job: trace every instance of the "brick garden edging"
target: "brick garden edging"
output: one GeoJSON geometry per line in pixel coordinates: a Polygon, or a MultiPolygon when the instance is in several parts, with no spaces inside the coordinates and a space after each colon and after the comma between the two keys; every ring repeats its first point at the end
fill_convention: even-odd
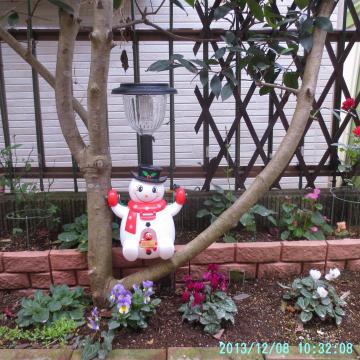
{"type": "MultiPolygon", "coordinates": [[[[189,274],[198,279],[206,269],[208,264],[215,263],[219,265],[219,270],[226,275],[231,271],[243,271],[247,278],[262,278],[266,277],[283,278],[306,273],[313,268],[323,271],[333,267],[355,271],[360,271],[360,239],[345,239],[341,240],[305,241],[258,242],[228,244],[222,243],[215,243],[184,266],[177,270],[175,276],[177,282],[182,282],[184,276],[189,274]]],[[[32,251],[6,252],[0,253],[0,290],[29,289],[47,289],[52,284],[66,284],[70,286],[80,285],[85,287],[89,285],[86,254],[73,250],[48,250],[44,251],[32,251]]],[[[126,261],[122,255],[121,248],[113,248],[113,260],[114,276],[119,277],[126,276],[160,260],[137,260],[133,262],[126,261]]],[[[181,250],[185,245],[178,245],[176,250],[181,250]]]]}

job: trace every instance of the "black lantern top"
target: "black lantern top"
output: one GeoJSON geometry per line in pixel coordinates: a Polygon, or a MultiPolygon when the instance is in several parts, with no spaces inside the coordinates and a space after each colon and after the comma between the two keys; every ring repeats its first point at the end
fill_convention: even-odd
{"type": "Polygon", "coordinates": [[[173,94],[178,93],[176,89],[172,88],[166,83],[122,83],[119,87],[112,90],[111,94],[134,95],[158,95],[173,94]]]}

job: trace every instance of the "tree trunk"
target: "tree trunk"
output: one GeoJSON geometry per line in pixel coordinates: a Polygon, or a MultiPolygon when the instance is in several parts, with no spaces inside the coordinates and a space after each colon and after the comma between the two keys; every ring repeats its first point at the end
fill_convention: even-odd
{"type": "MultiPolygon", "coordinates": [[[[73,106],[78,106],[71,96],[72,72],[71,65],[76,36],[78,29],[78,15],[79,0],[73,0],[74,16],[60,12],[63,20],[59,42],[59,50],[55,85],[58,115],[65,138],[86,179],[89,225],[89,250],[88,254],[91,284],[94,299],[97,304],[103,304],[109,289],[119,281],[112,277],[111,221],[112,217],[105,201],[106,192],[110,188],[111,164],[107,127],[106,106],[108,69],[112,42],[112,0],[94,0],[94,27],[91,36],[92,49],[90,75],[88,87],[88,115],[89,146],[85,146],[76,126],[73,106]]],[[[146,279],[156,280],[175,270],[205,249],[231,228],[234,223],[259,200],[281,174],[289,163],[303,135],[311,110],[327,32],[315,28],[314,32],[313,47],[307,59],[301,87],[297,95],[297,105],[290,126],[275,155],[263,171],[256,178],[250,187],[235,203],[232,207],[219,216],[215,222],[184,247],[183,251],[175,254],[172,259],[158,264],[121,280],[125,286],[129,287],[146,279]]],[[[0,36],[34,68],[38,65],[30,55],[22,54],[21,48],[8,37],[0,26],[0,36]]],[[[318,16],[329,17],[334,7],[335,0],[322,0],[318,16]]],[[[52,80],[45,71],[43,76],[50,84],[52,80]]],[[[82,114],[86,117],[86,112],[82,114]]]]}
{"type": "Polygon", "coordinates": [[[112,214],[106,202],[106,195],[111,186],[111,160],[109,146],[107,116],[107,83],[111,49],[112,45],[112,30],[113,0],[94,0],[94,23],[93,30],[90,36],[91,42],[91,59],[90,74],[88,86],[88,120],[89,144],[86,154],[86,166],[84,173],[87,190],[88,228],[88,257],[91,288],[95,304],[102,305],[106,298],[107,283],[112,276],[112,214]]]}
{"type": "MultiPolygon", "coordinates": [[[[34,69],[38,72],[51,87],[55,88],[55,77],[51,74],[49,70],[45,68],[43,64],[30,52],[23,46],[10,34],[7,31],[1,24],[0,26],[0,38],[5,42],[21,57],[34,69]]],[[[74,109],[82,120],[87,127],[87,113],[86,111],[78,100],[72,97],[72,102],[74,109]]]]}
{"type": "Polygon", "coordinates": [[[111,160],[109,148],[107,116],[107,82],[111,48],[112,44],[112,0],[100,0],[94,1],[94,26],[91,35],[91,62],[87,96],[88,102],[87,122],[89,137],[89,145],[86,146],[81,137],[76,123],[73,105],[72,88],[72,66],[75,43],[80,21],[78,17],[80,1],[74,0],[71,4],[75,14],[69,14],[60,9],[60,30],[56,71],[55,92],[57,109],[61,128],[67,143],[82,172],[86,182],[88,223],[88,257],[90,280],[94,302],[98,305],[104,305],[106,298],[106,289],[107,282],[112,276],[112,214],[106,203],[105,197],[111,186],[111,160]]]}
{"type": "MultiPolygon", "coordinates": [[[[179,267],[183,265],[208,247],[227,231],[230,230],[234,223],[239,221],[240,217],[254,205],[269,189],[274,182],[281,174],[291,160],[296,149],[303,135],[312,107],[323,52],[327,33],[316,27],[313,36],[313,47],[307,58],[302,84],[297,96],[297,103],[293,117],[290,126],[277,151],[269,163],[265,168],[256,178],[252,184],[232,206],[218,217],[218,219],[189,243],[185,247],[181,252],[177,253],[169,260],[155,265],[120,280],[123,285],[129,288],[135,283],[139,283],[143,280],[147,279],[152,280],[157,280],[174,271],[179,267]]],[[[322,0],[317,16],[329,18],[335,5],[334,0],[322,0]]],[[[118,282],[115,278],[109,282],[109,289],[118,282]]]]}

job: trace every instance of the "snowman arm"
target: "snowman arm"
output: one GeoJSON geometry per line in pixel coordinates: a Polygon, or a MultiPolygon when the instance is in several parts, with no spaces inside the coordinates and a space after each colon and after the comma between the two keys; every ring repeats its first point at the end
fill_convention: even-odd
{"type": "Polygon", "coordinates": [[[119,217],[120,218],[124,218],[122,217],[126,216],[127,211],[127,207],[120,204],[118,204],[116,205],[111,207],[111,208],[115,215],[119,217]]]}
{"type": "Polygon", "coordinates": [[[179,203],[175,202],[171,204],[166,207],[170,213],[171,216],[174,216],[178,214],[181,209],[183,205],[181,204],[177,204],[179,203]]]}

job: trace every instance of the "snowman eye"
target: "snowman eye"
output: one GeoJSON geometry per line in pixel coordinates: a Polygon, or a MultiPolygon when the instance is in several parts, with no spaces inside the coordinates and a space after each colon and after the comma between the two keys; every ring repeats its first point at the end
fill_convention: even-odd
{"type": "Polygon", "coordinates": [[[144,186],[140,185],[137,190],[138,192],[142,192],[143,191],[143,187],[144,186]]]}
{"type": "Polygon", "coordinates": [[[155,186],[152,188],[152,192],[155,193],[157,192],[157,188],[155,186]]]}

